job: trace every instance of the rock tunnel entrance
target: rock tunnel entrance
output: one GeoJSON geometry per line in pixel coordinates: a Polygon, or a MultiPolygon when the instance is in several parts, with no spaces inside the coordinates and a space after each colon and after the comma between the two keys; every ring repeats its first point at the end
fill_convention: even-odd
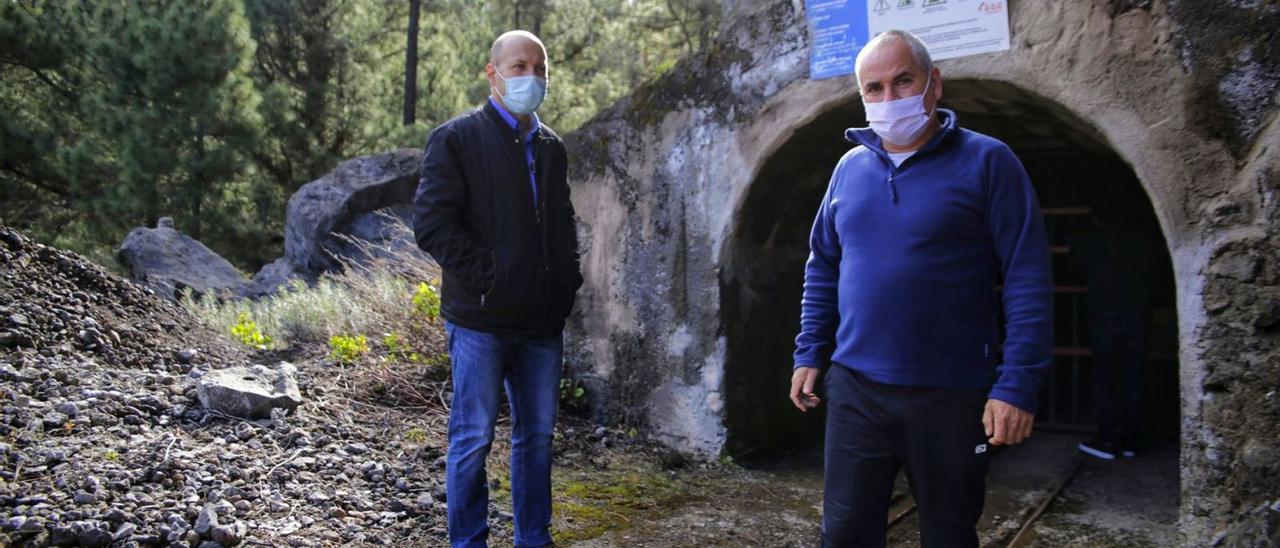
{"type": "MultiPolygon", "coordinates": [[[[959,79],[945,82],[943,106],[957,111],[960,125],[998,138],[1010,145],[1025,165],[1037,189],[1053,251],[1055,286],[1055,345],[1053,369],[1041,394],[1037,428],[1086,434],[1096,427],[1097,416],[1092,385],[1095,368],[1091,350],[1085,258],[1071,247],[1093,231],[1104,214],[1134,228],[1150,252],[1143,277],[1151,290],[1150,327],[1142,390],[1145,402],[1143,436],[1148,439],[1177,441],[1180,422],[1176,309],[1172,265],[1153,209],[1133,171],[1088,124],[1059,105],[1006,83],[959,79]]],[[[735,221],[734,236],[721,272],[723,324],[728,343],[725,370],[727,453],[741,459],[766,459],[811,446],[822,437],[821,413],[800,414],[785,397],[797,327],[809,228],[835,163],[851,145],[842,138],[845,127],[866,124],[857,98],[824,113],[800,128],[766,160],[753,181],[735,221]]],[[[1113,268],[1134,268],[1131,260],[1113,268]]]]}

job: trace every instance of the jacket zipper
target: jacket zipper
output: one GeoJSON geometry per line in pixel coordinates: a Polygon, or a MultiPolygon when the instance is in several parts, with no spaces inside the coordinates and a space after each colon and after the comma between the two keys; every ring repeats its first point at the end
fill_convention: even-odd
{"type": "MultiPolygon", "coordinates": [[[[548,238],[547,227],[542,221],[541,211],[545,205],[545,188],[542,192],[538,192],[537,161],[537,148],[535,144],[533,164],[528,166],[533,178],[533,186],[535,223],[539,231],[542,251],[542,268],[546,282],[544,294],[544,322],[549,323],[550,313],[551,283],[548,259],[548,238]]],[[[517,146],[518,157],[522,159],[522,164],[525,158],[524,146],[521,142],[521,136],[517,127],[514,142],[517,146]]],[[[487,294],[482,294],[481,299],[481,307],[484,307],[487,294]]],[[[495,256],[495,269],[497,265],[495,256]]]]}

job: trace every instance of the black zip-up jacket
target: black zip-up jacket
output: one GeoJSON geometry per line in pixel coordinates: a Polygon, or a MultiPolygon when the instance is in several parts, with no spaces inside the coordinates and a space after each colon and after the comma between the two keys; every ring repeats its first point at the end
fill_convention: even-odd
{"type": "Polygon", "coordinates": [[[522,134],[509,126],[491,102],[436,127],[429,135],[421,168],[420,182],[414,201],[413,223],[417,245],[437,261],[443,270],[442,316],[459,326],[492,333],[519,335],[545,335],[561,331],[573,305],[576,292],[582,283],[574,212],[567,183],[567,155],[562,140],[544,124],[534,135],[534,161],[538,203],[534,203],[522,134]]]}

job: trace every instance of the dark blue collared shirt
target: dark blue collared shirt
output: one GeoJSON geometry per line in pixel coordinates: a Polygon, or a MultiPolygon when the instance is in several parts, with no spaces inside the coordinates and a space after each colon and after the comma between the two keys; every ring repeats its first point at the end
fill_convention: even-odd
{"type": "MultiPolygon", "coordinates": [[[[536,180],[533,138],[537,133],[540,127],[540,121],[536,113],[530,113],[531,119],[530,130],[523,138],[525,148],[526,164],[528,168],[530,181],[533,192],[535,207],[538,203],[538,191],[536,180]]],[[[503,106],[490,95],[489,101],[513,130],[518,130],[518,120],[503,107],[503,106]]]]}

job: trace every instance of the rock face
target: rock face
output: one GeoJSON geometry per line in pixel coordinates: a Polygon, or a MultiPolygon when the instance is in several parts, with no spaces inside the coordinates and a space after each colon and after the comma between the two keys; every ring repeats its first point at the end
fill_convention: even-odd
{"type": "Polygon", "coordinates": [[[196,240],[178,231],[170,218],[161,218],[155,229],[137,228],[130,232],[117,252],[117,257],[130,271],[133,280],[153,289],[159,294],[173,298],[185,288],[190,288],[199,294],[240,293],[248,286],[247,282],[241,274],[231,263],[196,240]]]}
{"type": "Polygon", "coordinates": [[[339,269],[343,266],[335,257],[342,257],[361,262],[392,249],[419,253],[410,233],[399,228],[396,218],[409,225],[409,205],[417,186],[421,151],[410,149],[401,149],[392,152],[349,160],[340,164],[329,174],[304,186],[289,199],[286,224],[285,259],[298,271],[315,273],[339,269]],[[353,244],[346,236],[356,237],[371,244],[363,247],[353,244]]]}
{"type": "Polygon", "coordinates": [[[249,367],[236,367],[211,371],[202,376],[197,382],[197,394],[200,402],[205,409],[237,417],[252,419],[271,417],[273,409],[282,409],[291,412],[303,401],[295,377],[296,369],[285,361],[273,370],[260,365],[249,367]]]}
{"type": "MultiPolygon", "coordinates": [[[[1271,3],[1089,1],[1003,4],[1010,10],[1010,51],[941,61],[945,105],[958,111],[961,126],[982,121],[981,129],[1017,146],[1067,147],[1113,156],[1133,172],[1152,204],[1170,254],[1176,291],[1182,451],[1181,530],[1187,545],[1205,545],[1221,530],[1246,540],[1248,525],[1266,522],[1244,516],[1276,499],[1280,482],[1272,456],[1280,445],[1280,203],[1280,131],[1275,84],[1280,76],[1280,44],[1273,36],[1280,14],[1271,3]]],[[[583,380],[598,416],[645,427],[657,439],[682,450],[716,454],[731,440],[735,391],[745,384],[773,385],[782,400],[791,368],[787,358],[751,371],[735,370],[738,340],[760,323],[793,336],[798,326],[757,303],[781,302],[759,288],[795,294],[800,290],[794,279],[771,280],[778,268],[804,260],[806,232],[830,168],[824,151],[839,146],[843,127],[865,125],[853,77],[808,80],[809,35],[801,1],[727,2],[720,37],[708,50],[690,58],[567,136],[586,281],[566,341],[571,374],[583,380]]],[[[769,340],[784,355],[787,342],[769,340]]],[[[773,405],[757,398],[745,405],[773,405]]]]}

